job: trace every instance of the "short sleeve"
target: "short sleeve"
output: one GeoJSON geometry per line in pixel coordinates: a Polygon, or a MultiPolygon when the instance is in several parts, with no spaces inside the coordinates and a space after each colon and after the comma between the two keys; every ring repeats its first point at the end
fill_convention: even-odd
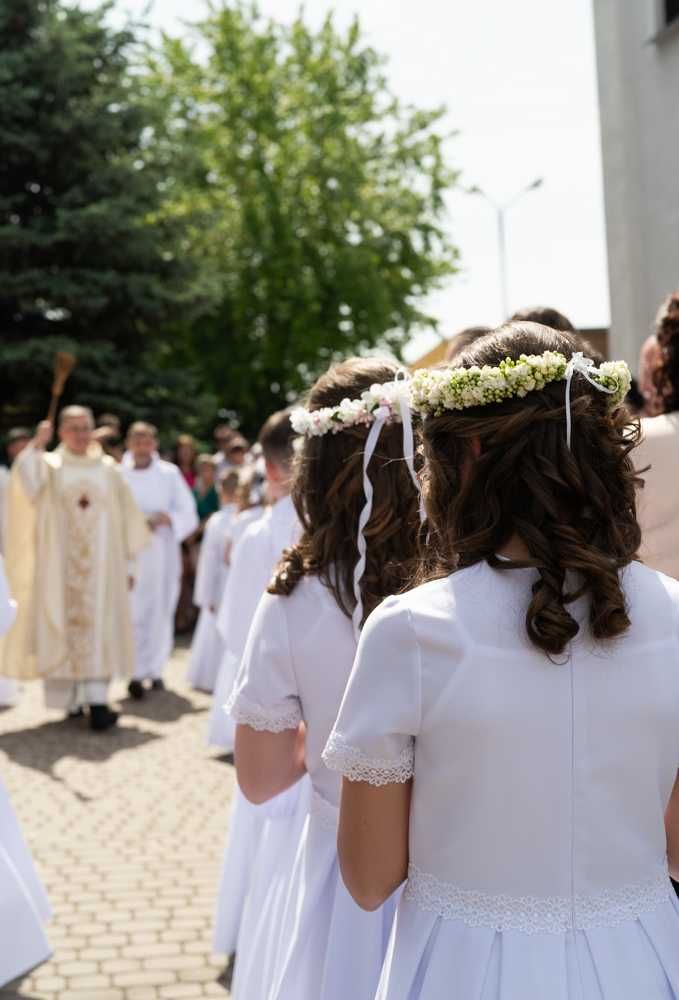
{"type": "Polygon", "coordinates": [[[350,780],[363,781],[376,785],[407,782],[414,774],[415,740],[419,729],[421,709],[419,652],[409,611],[399,598],[392,598],[383,603],[368,619],[363,629],[350,679],[341,705],[338,717],[323,754],[323,759],[327,767],[341,773],[350,780]]]}
{"type": "Polygon", "coordinates": [[[296,729],[302,720],[302,715],[296,679],[290,648],[286,615],[283,603],[287,598],[265,593],[259,603],[254,617],[233,691],[225,709],[237,723],[247,725],[256,730],[278,733],[288,729],[296,729]]]}

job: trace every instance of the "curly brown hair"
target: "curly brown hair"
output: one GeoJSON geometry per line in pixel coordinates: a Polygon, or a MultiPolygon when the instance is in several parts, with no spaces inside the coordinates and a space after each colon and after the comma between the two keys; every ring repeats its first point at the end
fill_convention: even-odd
{"type": "MultiPolygon", "coordinates": [[[[369,427],[352,426],[337,433],[305,438],[297,458],[291,495],[303,529],[300,542],[285,552],[268,589],[271,594],[290,595],[303,575],[317,575],[331,591],[339,608],[350,618],[355,607],[353,575],[358,558],[357,538],[359,518],[365,501],[363,487],[363,453],[369,427]]],[[[418,498],[403,457],[402,428],[400,424],[384,425],[368,471],[374,488],[372,513],[364,532],[367,543],[367,562],[361,584],[364,619],[385,597],[401,591],[413,574],[419,530],[418,498]]],[[[307,402],[309,410],[338,405],[344,398],[357,398],[374,384],[393,380],[398,369],[393,362],[378,359],[351,358],[330,368],[312,387],[307,402]]]]}
{"type": "MultiPolygon", "coordinates": [[[[629,455],[639,438],[639,426],[623,407],[611,412],[607,396],[595,390],[578,374],[571,384],[573,431],[571,451],[566,444],[564,381],[556,381],[524,397],[427,418],[423,430],[425,456],[424,489],[431,533],[432,556],[417,581],[443,575],[484,560],[499,571],[532,566],[539,572],[525,617],[529,640],[550,655],[561,653],[580,628],[567,607],[580,596],[589,594],[592,635],[602,640],[623,634],[630,624],[618,571],[635,558],[641,539],[635,508],[635,490],[639,484],[629,455]],[[530,553],[526,562],[499,560],[497,552],[516,535],[530,553]]],[[[475,342],[458,360],[458,367],[497,365],[504,359],[557,350],[569,359],[579,345],[574,336],[532,323],[512,323],[475,342]]]]}
{"type": "Polygon", "coordinates": [[[659,398],[662,402],[664,413],[679,411],[679,292],[674,292],[663,302],[657,314],[655,328],[656,336],[660,349],[658,360],[653,373],[653,382],[659,398]]]}

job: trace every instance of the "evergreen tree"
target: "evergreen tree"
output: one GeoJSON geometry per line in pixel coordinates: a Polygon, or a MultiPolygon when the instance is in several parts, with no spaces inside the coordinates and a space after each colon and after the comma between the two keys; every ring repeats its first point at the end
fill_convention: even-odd
{"type": "Polygon", "coordinates": [[[134,28],[114,29],[108,21],[108,6],[87,12],[57,0],[4,0],[0,6],[0,345],[0,395],[6,425],[14,408],[26,409],[21,396],[35,387],[22,385],[14,366],[46,337],[65,337],[79,345],[93,340],[116,348],[111,357],[123,372],[158,361],[149,355],[167,320],[200,300],[205,290],[199,286],[194,262],[181,251],[185,220],[162,211],[165,196],[162,163],[148,160],[147,149],[163,126],[164,110],[139,68],[144,54],[134,28]]]}

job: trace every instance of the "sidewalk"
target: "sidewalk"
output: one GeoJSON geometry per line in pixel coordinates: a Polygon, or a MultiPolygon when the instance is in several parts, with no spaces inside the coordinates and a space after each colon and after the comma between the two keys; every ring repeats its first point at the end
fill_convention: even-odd
{"type": "MultiPolygon", "coordinates": [[[[0,989],[0,1000],[175,1000],[229,997],[223,978],[224,962],[211,956],[211,922],[227,824],[228,804],[234,780],[233,770],[205,744],[210,696],[190,691],[184,682],[188,650],[176,650],[166,678],[168,691],[149,694],[142,702],[122,701],[123,716],[116,731],[93,735],[83,720],[67,722],[43,708],[41,684],[27,684],[20,706],[0,713],[0,774],[6,783],[55,911],[48,935],[55,951],[52,960],[19,983],[0,989]]],[[[114,691],[122,698],[127,692],[120,685],[114,691]]]]}

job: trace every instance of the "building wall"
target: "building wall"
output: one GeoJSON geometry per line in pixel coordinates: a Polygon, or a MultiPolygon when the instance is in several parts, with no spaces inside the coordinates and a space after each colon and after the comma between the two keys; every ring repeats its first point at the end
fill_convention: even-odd
{"type": "Polygon", "coordinates": [[[640,345],[649,333],[658,305],[668,293],[679,286],[679,23],[662,31],[664,0],[593,0],[594,4],[611,305],[610,353],[636,363],[640,345]]]}

